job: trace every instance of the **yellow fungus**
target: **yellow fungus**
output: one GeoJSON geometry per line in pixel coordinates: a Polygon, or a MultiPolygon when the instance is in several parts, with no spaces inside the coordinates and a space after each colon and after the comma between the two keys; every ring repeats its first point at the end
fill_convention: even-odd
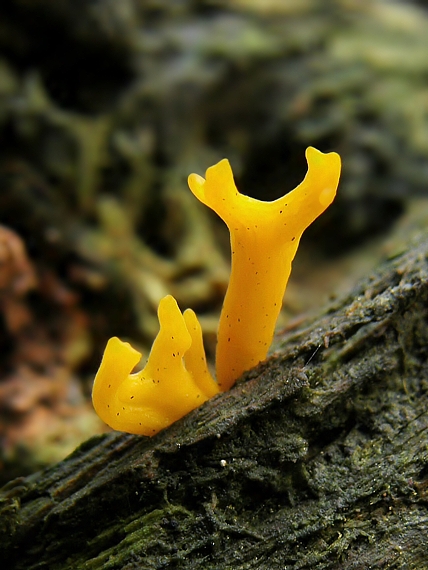
{"type": "Polygon", "coordinates": [[[236,188],[229,163],[226,159],[207,169],[206,179],[196,174],[189,175],[189,188],[200,201],[215,211],[226,223],[230,232],[232,255],[231,276],[219,323],[216,362],[218,385],[212,378],[207,367],[200,325],[194,312],[188,309],[182,315],[174,298],[169,295],[161,300],[158,311],[160,330],[155,340],[146,365],[140,373],[130,374],[142,355],[128,344],[115,337],[108,342],[100,368],[95,379],[92,396],[95,409],[102,420],[114,429],[136,434],[153,435],[203,403],[221,390],[228,390],[240,375],[264,359],[270,346],[294,258],[303,232],[331,203],[335,196],[340,173],[340,157],[335,153],[324,154],[309,146],[306,152],[308,171],[302,183],[287,195],[273,202],[263,202],[240,194],[236,188]]]}
{"type": "Polygon", "coordinates": [[[219,391],[218,386],[209,373],[204,353],[201,328],[194,312],[189,309],[182,315],[174,298],[169,295],[161,300],[158,311],[160,330],[153,344],[147,363],[141,372],[130,374],[141,358],[141,354],[126,343],[115,337],[109,340],[98,372],[95,379],[92,396],[94,408],[101,419],[113,429],[136,434],[153,435],[200,405],[219,391]]]}
{"type": "Polygon", "coordinates": [[[252,368],[265,358],[271,342],[291,269],[291,265],[303,232],[331,203],[335,196],[340,173],[340,157],[335,153],[325,154],[309,146],[306,152],[308,171],[302,183],[284,197],[271,202],[263,202],[239,193],[235,185],[229,162],[225,159],[207,170],[205,179],[195,174],[189,175],[189,186],[194,195],[203,203],[215,211],[226,223],[230,232],[232,255],[231,275],[219,323],[216,357],[216,375],[221,390],[228,390],[243,372],[252,368]]]}

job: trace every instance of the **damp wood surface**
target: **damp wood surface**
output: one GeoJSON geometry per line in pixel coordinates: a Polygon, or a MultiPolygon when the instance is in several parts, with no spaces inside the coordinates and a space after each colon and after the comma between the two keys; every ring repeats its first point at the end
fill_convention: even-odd
{"type": "Polygon", "coordinates": [[[286,569],[427,568],[428,500],[428,237],[422,234],[408,243],[405,252],[388,260],[347,294],[278,339],[274,355],[244,376],[232,390],[219,395],[151,439],[116,433],[91,438],[62,462],[34,475],[9,482],[0,493],[0,558],[8,569],[162,569],[286,569]]]}

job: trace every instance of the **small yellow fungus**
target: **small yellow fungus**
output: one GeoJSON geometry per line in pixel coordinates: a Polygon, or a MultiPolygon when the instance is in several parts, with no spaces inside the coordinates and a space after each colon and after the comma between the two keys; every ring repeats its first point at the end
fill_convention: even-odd
{"type": "Polygon", "coordinates": [[[158,310],[160,330],[154,342],[146,365],[139,373],[130,374],[142,355],[127,343],[115,337],[109,340],[98,372],[94,382],[92,397],[95,410],[101,419],[113,429],[136,434],[152,435],[179,419],[220,391],[208,370],[203,345],[201,327],[194,312],[188,308],[182,315],[174,298],[170,294],[161,300],[158,310]]]}
{"type": "Polygon", "coordinates": [[[207,170],[205,179],[195,173],[189,176],[189,186],[194,195],[203,203],[212,209],[224,220],[230,231],[232,258],[231,276],[224,302],[219,324],[216,357],[216,375],[221,390],[228,390],[243,372],[250,369],[265,359],[272,340],[283,297],[291,270],[291,265],[303,232],[331,203],[335,196],[339,179],[341,164],[339,155],[335,153],[325,154],[309,146],[306,152],[308,171],[302,183],[284,197],[271,202],[263,202],[239,193],[235,185],[229,162],[225,159],[207,170]]]}
{"type": "Polygon", "coordinates": [[[228,390],[240,375],[265,359],[271,342],[294,258],[303,232],[331,203],[335,196],[340,174],[340,157],[335,153],[324,154],[309,146],[306,152],[308,171],[302,183],[287,195],[273,202],[263,202],[241,194],[236,189],[229,161],[223,160],[207,170],[206,179],[193,173],[189,178],[190,189],[200,201],[215,211],[226,223],[230,232],[232,255],[231,276],[219,323],[216,362],[218,385],[208,371],[203,345],[201,327],[194,312],[189,309],[181,313],[174,298],[168,295],[160,301],[158,312],[160,331],[155,340],[146,365],[140,373],[130,374],[142,355],[128,344],[115,337],[109,340],[98,372],[95,379],[92,396],[95,409],[102,420],[114,429],[136,434],[153,435],[200,405],[221,390],[228,390]]]}

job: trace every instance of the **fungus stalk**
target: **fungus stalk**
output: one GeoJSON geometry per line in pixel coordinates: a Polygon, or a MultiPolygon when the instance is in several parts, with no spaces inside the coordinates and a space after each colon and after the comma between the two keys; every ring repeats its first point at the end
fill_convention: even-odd
{"type": "Polygon", "coordinates": [[[291,270],[291,265],[303,232],[331,203],[335,196],[340,173],[340,157],[335,153],[324,154],[309,146],[306,152],[308,171],[306,177],[298,187],[280,199],[270,202],[262,202],[239,193],[235,185],[231,168],[228,160],[223,160],[207,170],[205,179],[195,174],[189,176],[189,186],[194,195],[203,203],[212,209],[222,218],[229,228],[232,254],[231,276],[219,322],[216,356],[216,373],[219,386],[222,391],[228,390],[243,372],[250,369],[265,359],[273,337],[275,326],[282,304],[282,300],[291,270]]]}

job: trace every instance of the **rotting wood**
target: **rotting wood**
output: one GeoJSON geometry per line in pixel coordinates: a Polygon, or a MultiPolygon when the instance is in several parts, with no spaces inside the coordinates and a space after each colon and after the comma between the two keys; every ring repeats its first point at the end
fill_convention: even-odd
{"type": "Polygon", "coordinates": [[[387,262],[346,297],[337,301],[298,329],[279,338],[277,353],[249,373],[228,393],[221,394],[153,438],[113,434],[90,439],[64,461],[38,474],[10,482],[0,493],[0,558],[8,569],[166,569],[226,569],[423,568],[428,568],[428,259],[428,237],[413,242],[406,253],[387,262]]]}

